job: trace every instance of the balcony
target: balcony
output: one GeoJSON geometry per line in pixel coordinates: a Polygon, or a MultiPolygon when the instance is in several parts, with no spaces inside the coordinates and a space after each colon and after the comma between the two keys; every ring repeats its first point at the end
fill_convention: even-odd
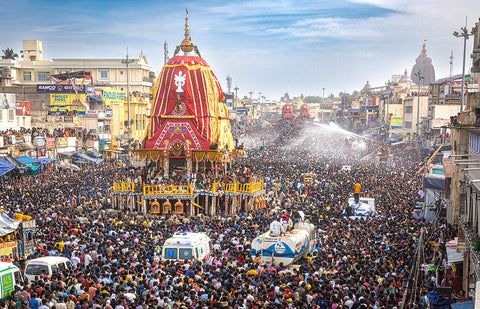
{"type": "Polygon", "coordinates": [[[472,262],[471,266],[474,271],[477,278],[480,278],[480,252],[471,249],[473,240],[478,238],[478,236],[473,230],[471,225],[468,221],[467,217],[465,215],[461,215],[459,220],[460,228],[463,232],[464,236],[465,250],[469,252],[470,258],[472,262]]]}

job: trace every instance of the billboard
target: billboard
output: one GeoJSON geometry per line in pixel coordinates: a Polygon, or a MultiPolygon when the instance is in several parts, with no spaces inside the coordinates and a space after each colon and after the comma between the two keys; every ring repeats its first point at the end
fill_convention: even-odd
{"type": "Polygon", "coordinates": [[[16,115],[19,116],[31,116],[31,102],[27,101],[20,101],[16,103],[16,115]]]}
{"type": "Polygon", "coordinates": [[[90,85],[85,85],[79,86],[73,85],[51,84],[39,84],[41,85],[37,85],[37,93],[94,93],[94,87],[90,85]]]}
{"type": "Polygon", "coordinates": [[[121,103],[125,102],[126,95],[125,91],[110,89],[104,89],[102,95],[102,97],[106,105],[110,105],[113,103],[121,103]]]}
{"type": "Polygon", "coordinates": [[[66,112],[70,111],[85,112],[87,107],[81,102],[86,102],[86,94],[67,94],[57,93],[55,94],[50,94],[50,106],[49,110],[52,112],[66,112]]]}
{"type": "Polygon", "coordinates": [[[399,129],[403,127],[403,117],[396,116],[392,116],[390,121],[390,125],[392,129],[399,129]]]}

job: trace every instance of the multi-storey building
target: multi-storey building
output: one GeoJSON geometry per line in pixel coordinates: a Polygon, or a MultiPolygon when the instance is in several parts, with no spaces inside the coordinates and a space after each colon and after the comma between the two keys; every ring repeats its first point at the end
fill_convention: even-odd
{"type": "MultiPolygon", "coordinates": [[[[50,95],[38,95],[35,86],[41,84],[53,84],[57,82],[53,76],[60,73],[80,71],[90,72],[91,77],[84,82],[87,84],[93,84],[96,94],[100,99],[103,90],[115,90],[127,92],[127,70],[125,62],[121,59],[57,59],[45,60],[42,40],[23,40],[23,59],[18,60],[4,59],[0,60],[0,68],[9,74],[9,82],[3,81],[4,87],[0,87],[0,92],[9,92],[32,96],[32,122],[40,126],[45,121],[49,108],[52,104],[50,95]]],[[[120,118],[111,120],[117,122],[126,122],[130,118],[132,138],[139,139],[143,138],[144,134],[146,119],[149,112],[149,95],[154,77],[154,73],[143,53],[137,58],[131,60],[128,65],[128,72],[130,96],[130,116],[127,112],[128,109],[126,105],[122,114],[116,113],[120,118]]],[[[127,104],[127,95],[123,104],[127,104]]],[[[95,117],[91,112],[88,117],[95,117]]],[[[115,132],[121,135],[126,132],[115,132]]]]}

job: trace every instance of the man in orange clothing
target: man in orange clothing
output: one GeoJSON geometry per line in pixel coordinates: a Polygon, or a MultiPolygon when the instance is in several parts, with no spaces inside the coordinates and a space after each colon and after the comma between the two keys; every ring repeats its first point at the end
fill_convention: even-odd
{"type": "Polygon", "coordinates": [[[357,182],[357,183],[354,184],[354,200],[357,205],[359,202],[359,198],[361,191],[361,184],[357,182]]]}

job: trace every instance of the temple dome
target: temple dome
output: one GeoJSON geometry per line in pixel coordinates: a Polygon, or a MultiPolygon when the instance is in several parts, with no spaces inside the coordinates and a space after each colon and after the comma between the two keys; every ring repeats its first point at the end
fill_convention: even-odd
{"type": "Polygon", "coordinates": [[[424,43],[421,51],[419,56],[416,58],[416,62],[412,69],[411,74],[411,79],[415,84],[422,85],[428,85],[435,81],[435,70],[431,58],[427,56],[427,52],[424,43]]]}

